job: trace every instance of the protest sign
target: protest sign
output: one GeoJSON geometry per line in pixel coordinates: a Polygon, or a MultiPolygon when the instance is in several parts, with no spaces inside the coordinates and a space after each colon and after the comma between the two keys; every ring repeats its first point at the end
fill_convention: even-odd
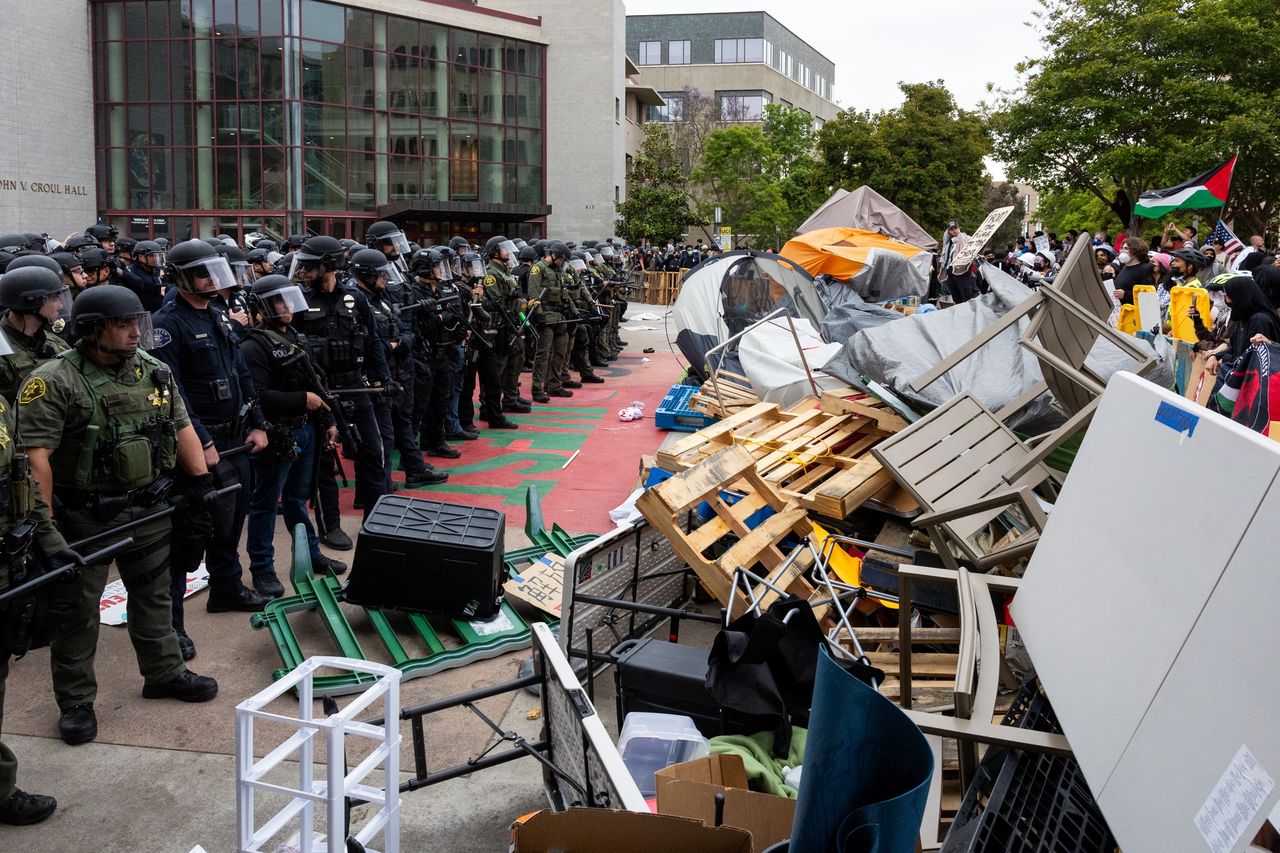
{"type": "Polygon", "coordinates": [[[1014,209],[1013,205],[992,210],[965,246],[952,260],[952,269],[962,269],[972,263],[982,249],[1003,222],[1014,209]]]}

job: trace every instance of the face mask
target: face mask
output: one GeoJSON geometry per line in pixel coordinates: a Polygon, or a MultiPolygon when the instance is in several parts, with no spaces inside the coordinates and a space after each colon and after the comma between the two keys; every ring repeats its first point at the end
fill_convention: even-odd
{"type": "Polygon", "coordinates": [[[1210,294],[1212,304],[1216,307],[1221,307],[1225,306],[1225,294],[1220,292],[1216,292],[1210,294]]]}
{"type": "Polygon", "coordinates": [[[1117,257],[1116,262],[1121,265],[1128,264],[1131,259],[1131,257],[1128,252],[1121,252],[1117,257]]]}

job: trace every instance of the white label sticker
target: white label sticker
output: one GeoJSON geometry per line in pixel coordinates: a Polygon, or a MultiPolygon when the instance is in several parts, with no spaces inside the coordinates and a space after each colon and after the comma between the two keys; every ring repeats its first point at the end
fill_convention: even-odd
{"type": "Polygon", "coordinates": [[[1261,808],[1276,784],[1246,746],[1242,745],[1194,819],[1197,828],[1213,853],[1230,853],[1261,808]]]}

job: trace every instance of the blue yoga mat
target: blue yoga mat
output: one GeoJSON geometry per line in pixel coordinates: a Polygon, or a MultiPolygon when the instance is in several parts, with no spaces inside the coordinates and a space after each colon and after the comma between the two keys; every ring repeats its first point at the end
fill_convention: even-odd
{"type": "Polygon", "coordinates": [[[837,666],[824,647],[819,657],[808,736],[790,853],[914,853],[933,769],[933,754],[923,734],[897,706],[837,666]]]}

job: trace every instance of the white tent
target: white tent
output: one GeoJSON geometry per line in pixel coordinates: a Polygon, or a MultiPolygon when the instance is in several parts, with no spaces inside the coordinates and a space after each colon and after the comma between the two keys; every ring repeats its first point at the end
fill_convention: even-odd
{"type": "Polygon", "coordinates": [[[821,229],[841,227],[854,228],[880,233],[930,251],[938,249],[938,241],[927,232],[897,206],[868,186],[861,186],[850,192],[840,188],[825,202],[798,228],[796,233],[802,234],[821,229]]]}

